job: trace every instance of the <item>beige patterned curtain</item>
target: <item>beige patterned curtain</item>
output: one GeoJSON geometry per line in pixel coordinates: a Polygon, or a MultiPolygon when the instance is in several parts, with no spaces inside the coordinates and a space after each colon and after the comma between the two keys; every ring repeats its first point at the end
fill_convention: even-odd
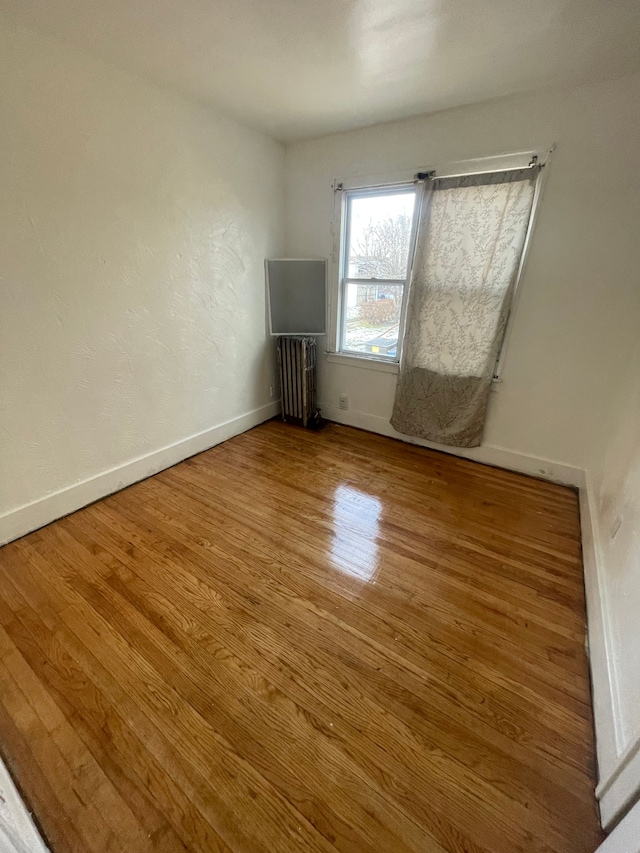
{"type": "Polygon", "coordinates": [[[445,445],[471,447],[481,442],[494,368],[503,336],[531,213],[538,167],[522,170],[426,181],[408,304],[403,354],[391,423],[397,431],[445,445]]]}

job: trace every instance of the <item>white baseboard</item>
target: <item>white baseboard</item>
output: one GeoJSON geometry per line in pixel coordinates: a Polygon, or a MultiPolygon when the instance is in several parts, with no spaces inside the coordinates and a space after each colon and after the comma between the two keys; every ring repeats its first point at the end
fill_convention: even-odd
{"type": "Polygon", "coordinates": [[[197,434],[128,462],[27,504],[0,516],[0,544],[5,544],[91,503],[161,471],[191,456],[206,450],[255,426],[277,415],[280,411],[280,401],[275,401],[197,434]]]}
{"type": "Polygon", "coordinates": [[[583,469],[552,461],[493,445],[486,444],[476,448],[457,448],[440,445],[420,439],[407,436],[397,432],[386,418],[352,410],[344,410],[331,406],[320,406],[322,415],[329,420],[398,439],[410,443],[444,452],[490,465],[534,476],[575,487],[583,487],[585,480],[585,473],[583,469]]]}
{"type": "Polygon", "coordinates": [[[35,826],[31,816],[21,798],[5,765],[0,760],[0,849],[5,853],[49,853],[35,826]]]}
{"type": "Polygon", "coordinates": [[[640,786],[640,740],[635,740],[621,756],[613,772],[599,784],[595,794],[599,798],[602,827],[608,832],[634,804],[639,802],[640,786]]]}
{"type": "Polygon", "coordinates": [[[595,853],[640,853],[640,801],[630,811],[597,850],[595,853]]]}

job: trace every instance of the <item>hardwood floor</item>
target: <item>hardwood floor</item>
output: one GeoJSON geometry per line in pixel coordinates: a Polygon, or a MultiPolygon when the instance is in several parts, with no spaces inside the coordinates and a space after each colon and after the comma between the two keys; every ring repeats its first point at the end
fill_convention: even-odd
{"type": "Polygon", "coordinates": [[[174,851],[370,851],[591,853],[601,840],[594,800],[594,751],[584,632],[584,608],[577,497],[568,489],[333,424],[317,434],[273,421],[0,549],[0,746],[54,853],[174,851]]]}

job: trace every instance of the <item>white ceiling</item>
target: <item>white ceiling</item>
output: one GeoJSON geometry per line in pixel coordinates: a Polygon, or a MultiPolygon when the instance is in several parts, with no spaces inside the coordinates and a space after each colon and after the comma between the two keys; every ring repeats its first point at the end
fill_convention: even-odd
{"type": "Polygon", "coordinates": [[[640,70],[640,0],[0,0],[0,7],[22,23],[93,52],[119,66],[173,86],[283,140],[312,136],[544,87],[608,79],[640,70]]]}

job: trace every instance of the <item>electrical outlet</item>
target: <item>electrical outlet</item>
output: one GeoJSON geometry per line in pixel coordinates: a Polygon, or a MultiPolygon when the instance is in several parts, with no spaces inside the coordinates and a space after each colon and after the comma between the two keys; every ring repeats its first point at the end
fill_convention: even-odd
{"type": "Polygon", "coordinates": [[[347,394],[341,394],[340,397],[339,402],[339,406],[341,409],[345,409],[345,410],[349,408],[349,399],[347,394]]]}
{"type": "Polygon", "coordinates": [[[275,384],[271,384],[269,390],[270,396],[272,399],[275,395],[275,384]]]}

